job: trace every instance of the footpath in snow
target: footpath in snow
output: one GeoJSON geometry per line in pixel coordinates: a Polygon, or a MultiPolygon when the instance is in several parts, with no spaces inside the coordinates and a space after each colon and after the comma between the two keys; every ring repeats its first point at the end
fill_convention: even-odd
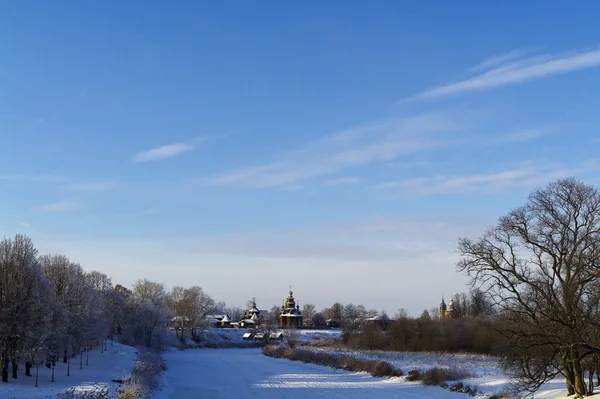
{"type": "Polygon", "coordinates": [[[281,359],[275,359],[262,355],[261,349],[199,349],[169,352],[164,355],[168,369],[163,376],[165,388],[154,397],[157,399],[180,398],[226,398],[230,399],[261,398],[295,399],[300,398],[350,398],[361,399],[365,398],[424,399],[467,399],[468,395],[455,393],[436,387],[425,387],[417,383],[408,383],[402,378],[375,378],[366,373],[356,373],[281,359]]]}
{"type": "Polygon", "coordinates": [[[20,366],[17,380],[9,378],[9,382],[5,383],[0,382],[0,398],[4,399],[23,398],[31,399],[46,398],[54,398],[57,394],[65,391],[72,387],[82,391],[90,390],[96,387],[108,387],[113,393],[118,385],[110,381],[114,379],[121,379],[130,372],[137,357],[135,348],[116,343],[112,346],[108,342],[107,349],[103,354],[100,349],[89,352],[89,366],[85,366],[86,358],[84,353],[83,364],[83,369],[80,370],[80,357],[71,359],[71,375],[67,377],[67,365],[61,361],[56,363],[55,372],[55,382],[51,383],[51,369],[44,366],[39,366],[39,387],[35,389],[35,368],[33,368],[31,377],[26,376],[24,366],[20,366]]]}

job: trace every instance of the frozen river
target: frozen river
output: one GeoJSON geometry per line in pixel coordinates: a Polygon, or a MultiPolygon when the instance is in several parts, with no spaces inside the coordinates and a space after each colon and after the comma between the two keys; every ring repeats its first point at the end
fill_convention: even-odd
{"type": "Polygon", "coordinates": [[[159,399],[174,398],[226,398],[230,399],[247,398],[281,398],[285,399],[310,398],[350,398],[441,399],[445,398],[466,399],[466,395],[453,393],[437,387],[425,387],[417,383],[408,383],[400,378],[375,378],[365,373],[355,373],[314,365],[263,356],[260,349],[198,349],[166,353],[165,358],[168,369],[164,374],[165,389],[154,397],[159,399]]]}

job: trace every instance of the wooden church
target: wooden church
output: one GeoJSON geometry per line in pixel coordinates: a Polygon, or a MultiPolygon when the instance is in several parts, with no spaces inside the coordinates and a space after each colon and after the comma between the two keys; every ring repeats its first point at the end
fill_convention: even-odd
{"type": "Polygon", "coordinates": [[[303,323],[303,317],[300,311],[299,304],[297,304],[293,296],[293,293],[290,285],[290,290],[288,294],[287,298],[282,308],[281,314],[279,316],[279,326],[283,328],[297,328],[302,327],[303,323]]]}

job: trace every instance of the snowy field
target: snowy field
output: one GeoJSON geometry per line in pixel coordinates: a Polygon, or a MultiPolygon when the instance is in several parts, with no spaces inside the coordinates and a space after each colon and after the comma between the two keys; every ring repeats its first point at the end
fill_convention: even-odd
{"type": "MultiPolygon", "coordinates": [[[[284,399],[309,398],[344,398],[447,399],[465,399],[471,397],[462,393],[454,393],[438,387],[426,387],[417,382],[407,382],[404,377],[390,378],[375,378],[366,373],[356,373],[315,365],[263,356],[260,348],[243,349],[199,349],[169,352],[164,355],[168,369],[163,376],[165,388],[156,395],[156,399],[179,398],[229,398],[233,399],[254,398],[280,398],[284,399]]],[[[408,371],[412,365],[423,370],[434,366],[453,367],[457,364],[474,367],[476,377],[464,381],[471,385],[476,385],[482,393],[479,397],[483,398],[509,387],[508,377],[499,370],[491,357],[472,355],[441,355],[412,353],[408,354],[378,353],[364,354],[353,352],[356,356],[383,358],[389,361],[395,357],[394,364],[404,366],[404,371],[408,371]]],[[[556,399],[565,397],[566,393],[563,379],[545,385],[535,398],[556,399]]]]}
{"type": "Polygon", "coordinates": [[[110,380],[121,379],[130,372],[137,355],[135,348],[115,343],[113,347],[109,343],[105,352],[101,354],[99,349],[95,351],[90,351],[89,358],[89,366],[85,366],[85,353],[83,360],[83,369],[79,369],[80,361],[79,357],[71,359],[71,375],[67,377],[67,365],[61,361],[56,363],[55,372],[55,382],[51,383],[51,370],[43,366],[39,366],[39,387],[35,389],[35,367],[31,377],[26,376],[24,366],[20,366],[17,380],[9,378],[9,382],[5,383],[0,382],[0,398],[6,399],[21,398],[35,399],[40,398],[53,398],[59,393],[63,392],[72,387],[82,391],[92,389],[96,387],[108,387],[113,393],[117,385],[110,380]]]}
{"type": "MultiPolygon", "coordinates": [[[[243,343],[243,335],[247,332],[253,332],[253,330],[226,328],[210,328],[203,332],[203,343],[228,344],[243,343]]],[[[298,340],[303,343],[316,343],[321,340],[336,339],[340,337],[341,331],[336,329],[330,330],[308,329],[301,329],[294,332],[298,335],[298,340]]],[[[278,332],[282,332],[285,336],[288,330],[274,330],[278,332]]]]}
{"type": "MultiPolygon", "coordinates": [[[[507,391],[511,388],[510,377],[499,365],[497,359],[491,356],[474,354],[460,354],[413,352],[356,351],[337,348],[326,348],[302,347],[302,349],[318,352],[323,352],[336,355],[342,355],[374,360],[385,360],[406,373],[414,368],[423,371],[436,367],[450,369],[456,369],[470,373],[472,377],[461,380],[466,384],[476,387],[481,397],[489,396],[507,391]]],[[[566,394],[565,382],[564,378],[558,378],[546,384],[535,394],[535,398],[542,398],[553,399],[564,398],[566,394]]]]}

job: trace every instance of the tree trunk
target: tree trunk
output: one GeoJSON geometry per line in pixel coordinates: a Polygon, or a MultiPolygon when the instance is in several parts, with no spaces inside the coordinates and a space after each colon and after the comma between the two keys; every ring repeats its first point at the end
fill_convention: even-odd
{"type": "Polygon", "coordinates": [[[71,357],[68,357],[68,363],[67,361],[68,367],[67,372],[67,376],[70,376],[70,371],[71,357]]]}
{"type": "Polygon", "coordinates": [[[587,392],[587,387],[586,387],[584,371],[582,367],[581,362],[579,359],[579,355],[577,350],[571,350],[571,360],[573,365],[574,379],[574,384],[575,396],[578,398],[585,396],[587,392]]]}
{"type": "Polygon", "coordinates": [[[19,362],[14,359],[15,358],[11,359],[12,365],[12,377],[13,379],[17,379],[17,374],[19,362]]]}
{"type": "Polygon", "coordinates": [[[39,369],[39,365],[36,364],[36,372],[35,387],[38,387],[38,381],[39,369]]]}
{"type": "Polygon", "coordinates": [[[593,381],[594,373],[594,369],[590,367],[589,374],[588,387],[587,392],[587,396],[591,396],[593,394],[594,388],[594,379],[593,381]]]}
{"type": "Polygon", "coordinates": [[[3,358],[2,361],[2,382],[8,382],[8,370],[9,362],[8,358],[3,358]]]}
{"type": "Polygon", "coordinates": [[[55,382],[55,362],[53,357],[52,367],[51,382],[55,382]]]}
{"type": "Polygon", "coordinates": [[[80,369],[84,368],[83,367],[83,350],[81,350],[80,353],[80,369]]]}
{"type": "Polygon", "coordinates": [[[84,365],[89,366],[89,349],[87,349],[86,354],[86,364],[84,365]]]}
{"type": "Polygon", "coordinates": [[[566,385],[568,392],[568,396],[575,395],[575,380],[574,376],[573,365],[570,361],[569,355],[567,349],[561,349],[561,358],[564,368],[564,372],[566,379],[566,385]]]}
{"type": "Polygon", "coordinates": [[[26,373],[25,371],[26,376],[31,376],[31,368],[32,364],[30,362],[26,362],[25,366],[26,368],[26,373]]]}

